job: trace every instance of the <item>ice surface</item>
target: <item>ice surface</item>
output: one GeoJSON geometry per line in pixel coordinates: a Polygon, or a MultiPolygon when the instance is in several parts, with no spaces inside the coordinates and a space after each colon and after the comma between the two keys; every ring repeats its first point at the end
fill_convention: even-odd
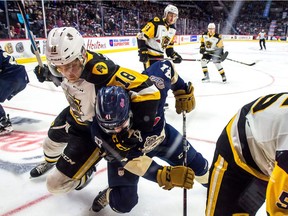
{"type": "MultiPolygon", "coordinates": [[[[61,90],[50,83],[39,83],[32,72],[37,63],[25,64],[29,74],[30,82],[26,89],[11,100],[4,103],[5,111],[9,113],[15,130],[10,136],[0,137],[0,216],[67,216],[83,216],[90,215],[89,210],[95,196],[107,185],[106,166],[104,161],[100,163],[94,179],[87,187],[80,191],[74,191],[68,194],[60,195],[50,195],[46,188],[44,176],[37,179],[29,179],[29,171],[37,163],[43,160],[41,141],[46,135],[48,127],[54,118],[67,104],[66,100],[61,90]]],[[[225,51],[229,51],[228,58],[249,63],[257,61],[256,65],[250,67],[227,60],[222,63],[227,77],[227,84],[222,84],[221,77],[213,64],[209,63],[208,67],[210,74],[211,83],[201,83],[202,74],[200,61],[184,61],[180,64],[175,65],[177,71],[186,81],[190,80],[194,85],[197,104],[195,110],[187,115],[187,136],[192,145],[211,162],[217,139],[227,122],[241,106],[264,94],[286,91],[288,84],[287,62],[288,43],[272,42],[266,42],[267,51],[260,51],[258,41],[248,42],[234,42],[224,41],[225,51]]],[[[124,215],[135,216],[170,216],[183,215],[183,190],[177,188],[170,191],[161,190],[157,184],[141,179],[139,185],[139,203],[130,213],[124,215]]],[[[196,182],[193,189],[188,191],[188,215],[203,216],[205,211],[206,189],[196,182]]],[[[142,71],[143,66],[138,61],[137,51],[122,52],[106,55],[122,66],[142,71]]],[[[174,109],[174,98],[171,91],[168,98],[169,108],[166,112],[167,121],[173,124],[182,133],[182,115],[177,115],[174,109]]],[[[175,50],[181,54],[183,58],[200,59],[199,44],[175,46],[175,50]]],[[[95,215],[104,216],[113,216],[118,214],[112,211],[109,206],[95,215]]],[[[265,210],[262,206],[257,215],[265,216],[265,210]]],[[[164,162],[157,160],[160,164],[164,162]]]]}

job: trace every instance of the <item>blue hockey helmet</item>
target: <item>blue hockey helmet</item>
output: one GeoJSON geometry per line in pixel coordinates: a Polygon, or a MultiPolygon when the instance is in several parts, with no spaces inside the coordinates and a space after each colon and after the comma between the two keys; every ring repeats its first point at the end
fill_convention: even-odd
{"type": "Polygon", "coordinates": [[[108,87],[103,87],[99,90],[97,94],[96,107],[96,115],[97,121],[100,126],[105,133],[113,134],[123,132],[123,130],[127,130],[131,128],[131,124],[130,120],[132,116],[132,113],[130,109],[130,98],[127,92],[122,88],[118,86],[106,86],[108,87]]]}

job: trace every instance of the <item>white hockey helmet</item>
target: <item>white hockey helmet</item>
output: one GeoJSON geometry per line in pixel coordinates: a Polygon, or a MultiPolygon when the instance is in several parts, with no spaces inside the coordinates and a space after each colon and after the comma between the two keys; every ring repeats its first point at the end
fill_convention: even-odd
{"type": "Polygon", "coordinates": [[[50,31],[48,35],[47,42],[46,53],[46,57],[48,64],[49,68],[53,75],[58,76],[62,76],[58,71],[57,73],[56,67],[62,65],[66,65],[78,58],[83,65],[85,61],[84,55],[86,51],[85,46],[84,40],[80,33],[76,29],[72,27],[62,27],[60,28],[55,28],[50,31]]]}
{"type": "Polygon", "coordinates": [[[216,27],[214,23],[209,23],[208,25],[208,29],[215,29],[216,27]]]}
{"type": "Polygon", "coordinates": [[[176,6],[172,5],[167,5],[165,9],[164,10],[164,18],[166,18],[168,13],[169,13],[169,12],[177,15],[177,19],[178,17],[178,8],[176,6]]]}

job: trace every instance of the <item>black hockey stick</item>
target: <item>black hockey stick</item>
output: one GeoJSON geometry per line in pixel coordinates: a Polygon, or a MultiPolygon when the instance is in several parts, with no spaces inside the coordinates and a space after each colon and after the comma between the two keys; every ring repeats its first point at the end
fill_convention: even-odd
{"type": "Polygon", "coordinates": [[[220,58],[222,62],[226,59],[229,53],[227,50],[224,54],[223,52],[223,55],[217,55],[212,53],[206,52],[206,54],[208,54],[212,56],[220,58]]]}
{"type": "Polygon", "coordinates": [[[242,64],[248,66],[252,66],[256,64],[256,62],[248,63],[243,62],[235,60],[228,58],[225,59],[232,61],[233,62],[234,62],[242,64]]]}
{"type": "MultiPolygon", "coordinates": [[[[186,137],[186,111],[184,111],[182,112],[183,118],[183,165],[187,167],[187,155],[188,147],[186,137]]],[[[183,216],[187,216],[187,189],[184,188],[183,191],[183,216]]]]}
{"type": "MultiPolygon", "coordinates": [[[[36,57],[38,63],[40,67],[44,67],[43,64],[39,51],[32,32],[30,29],[30,25],[28,20],[27,17],[24,6],[21,0],[18,0],[16,1],[19,8],[21,14],[23,18],[24,24],[27,30],[28,36],[31,42],[34,53],[36,57]]],[[[60,84],[60,80],[52,75],[48,74],[49,75],[45,75],[57,86],[61,85],[60,84]]]]}
{"type": "Polygon", "coordinates": [[[243,62],[235,60],[228,58],[227,59],[228,53],[229,52],[225,52],[223,55],[223,57],[219,55],[207,53],[208,54],[212,56],[213,56],[221,58],[221,61],[224,61],[226,59],[230,61],[231,61],[245,65],[250,66],[252,66],[256,64],[256,62],[248,63],[243,62]]]}
{"type": "MultiPolygon", "coordinates": [[[[149,60],[154,60],[158,61],[159,59],[159,61],[164,60],[172,60],[172,61],[175,59],[171,58],[158,58],[154,57],[156,58],[149,58],[149,60]]],[[[182,59],[182,61],[201,61],[201,59],[182,59]]]]}

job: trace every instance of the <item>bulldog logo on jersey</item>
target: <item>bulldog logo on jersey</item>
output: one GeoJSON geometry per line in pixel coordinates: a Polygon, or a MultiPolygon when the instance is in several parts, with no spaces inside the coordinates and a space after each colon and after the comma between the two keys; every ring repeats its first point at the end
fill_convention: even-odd
{"type": "Polygon", "coordinates": [[[95,65],[94,66],[92,72],[93,74],[100,75],[104,75],[108,74],[108,69],[107,65],[103,62],[100,62],[95,65]]]}
{"type": "Polygon", "coordinates": [[[164,50],[168,45],[170,42],[170,40],[171,38],[167,36],[164,36],[162,39],[162,44],[161,45],[164,50]]]}
{"type": "Polygon", "coordinates": [[[206,44],[206,48],[211,48],[212,47],[212,43],[209,41],[207,41],[206,44]]]}

